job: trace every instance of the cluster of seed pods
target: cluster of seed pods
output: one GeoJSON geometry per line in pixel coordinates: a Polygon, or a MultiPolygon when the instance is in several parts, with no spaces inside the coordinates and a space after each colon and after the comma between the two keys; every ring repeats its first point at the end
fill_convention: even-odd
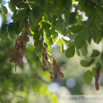
{"type": "MultiPolygon", "coordinates": [[[[43,60],[42,58],[43,64],[43,71],[46,71],[47,69],[47,63],[48,61],[49,70],[51,79],[54,79],[54,76],[52,68],[52,67],[52,63],[54,68],[55,70],[59,75],[62,79],[64,76],[64,75],[61,71],[59,66],[55,59],[51,57],[49,53],[47,53],[46,49],[46,45],[44,42],[42,50],[42,56],[43,60]],[[51,61],[51,59],[53,59],[53,63],[51,61]]],[[[38,74],[38,71],[37,73],[35,76],[34,80],[37,78],[38,74]]],[[[38,70],[39,72],[39,63],[38,65],[38,70]]],[[[39,58],[39,62],[40,64],[40,60],[39,58]]]]}
{"type": "Polygon", "coordinates": [[[29,40],[28,26],[28,21],[26,21],[25,24],[25,28],[21,35],[19,39],[16,40],[14,49],[13,53],[11,57],[6,63],[8,62],[11,63],[15,58],[17,60],[15,66],[15,72],[16,70],[16,65],[18,64],[20,67],[22,65],[22,61],[24,53],[26,49],[26,42],[30,41],[29,40]],[[20,48],[22,50],[21,54],[19,54],[20,48]]]}
{"type": "MultiPolygon", "coordinates": [[[[14,49],[13,53],[11,57],[6,63],[9,62],[10,63],[15,59],[16,59],[15,70],[16,72],[16,65],[18,64],[20,67],[22,64],[22,62],[23,56],[25,52],[26,48],[26,44],[29,40],[28,25],[28,21],[26,21],[25,24],[24,30],[21,35],[19,39],[16,40],[14,49]],[[22,52],[20,53],[19,53],[21,48],[22,52]]],[[[47,62],[48,62],[49,70],[51,77],[51,79],[54,79],[54,76],[52,68],[52,63],[55,70],[59,75],[62,79],[64,76],[64,75],[60,70],[60,68],[58,64],[54,58],[53,59],[53,64],[50,59],[52,58],[50,56],[48,52],[47,54],[46,48],[46,44],[44,44],[46,43],[42,44],[43,46],[42,51],[43,61],[42,59],[43,63],[43,71],[46,71],[47,69],[46,64],[47,66],[47,62]]],[[[38,75],[38,73],[37,71],[37,74],[36,74],[34,79],[36,79],[38,75]]],[[[40,56],[39,59],[38,67],[39,68],[40,63],[40,56]]],[[[38,25],[38,30],[40,34],[40,30],[38,25]]],[[[40,70],[38,69],[38,71],[40,70]]]]}
{"type": "MultiPolygon", "coordinates": [[[[42,55],[43,57],[43,71],[46,71],[47,66],[46,68],[46,65],[48,60],[49,70],[51,76],[51,79],[54,79],[54,75],[52,69],[52,63],[50,59],[51,57],[50,56],[46,51],[46,44],[44,44],[43,47],[42,55]],[[47,54],[49,57],[47,59],[47,54]]],[[[53,66],[56,72],[58,73],[61,78],[65,77],[64,76],[64,75],[61,71],[59,66],[55,59],[53,57],[53,66]]]]}

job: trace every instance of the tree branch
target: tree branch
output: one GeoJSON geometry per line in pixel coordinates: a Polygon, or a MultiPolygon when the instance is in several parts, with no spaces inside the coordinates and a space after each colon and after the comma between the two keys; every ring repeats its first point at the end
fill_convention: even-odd
{"type": "Polygon", "coordinates": [[[94,2],[90,0],[85,0],[89,2],[98,8],[99,8],[101,7],[94,2]]]}

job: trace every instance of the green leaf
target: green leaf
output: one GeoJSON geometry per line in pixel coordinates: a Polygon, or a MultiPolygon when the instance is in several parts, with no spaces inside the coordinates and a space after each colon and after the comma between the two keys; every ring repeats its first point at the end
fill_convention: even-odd
{"type": "Polygon", "coordinates": [[[33,36],[33,38],[34,40],[39,39],[40,35],[39,37],[39,32],[36,32],[33,36]]]}
{"type": "Polygon", "coordinates": [[[95,60],[96,59],[91,59],[89,63],[90,66],[95,60]]]}
{"type": "Polygon", "coordinates": [[[75,39],[75,44],[78,49],[80,49],[82,46],[83,48],[83,46],[85,42],[85,41],[81,39],[80,35],[77,35],[75,39]]]}
{"type": "Polygon", "coordinates": [[[65,43],[69,43],[70,42],[70,38],[66,36],[64,37],[62,37],[62,41],[65,43]]]}
{"type": "Polygon", "coordinates": [[[63,54],[64,50],[63,47],[63,42],[62,45],[60,46],[60,50],[63,54]]]}
{"type": "Polygon", "coordinates": [[[9,32],[9,36],[13,39],[15,39],[16,35],[16,33],[14,32],[9,32]]]}
{"type": "Polygon", "coordinates": [[[17,11],[16,10],[16,8],[14,2],[10,1],[12,2],[8,2],[10,10],[13,12],[17,11]]]}
{"type": "Polygon", "coordinates": [[[63,39],[59,38],[58,43],[59,46],[63,45],[62,44],[62,40],[63,39]]]}
{"type": "Polygon", "coordinates": [[[7,12],[8,12],[6,7],[2,5],[1,4],[2,12],[3,14],[7,14],[7,12]]]}
{"type": "Polygon", "coordinates": [[[101,22],[99,21],[100,20],[96,18],[95,21],[95,25],[98,30],[101,30],[101,22]]]}
{"type": "Polygon", "coordinates": [[[102,21],[103,23],[103,12],[101,12],[100,14],[99,12],[99,17],[100,21],[102,21]]]}
{"type": "Polygon", "coordinates": [[[49,52],[51,52],[51,48],[49,44],[47,47],[47,52],[51,53],[49,52]]]}
{"type": "Polygon", "coordinates": [[[49,44],[52,45],[53,45],[54,42],[53,41],[51,37],[49,40],[49,44]]]}
{"type": "Polygon", "coordinates": [[[92,55],[91,53],[91,57],[95,57],[99,56],[100,52],[97,50],[93,50],[92,55]]]}
{"type": "Polygon", "coordinates": [[[46,2],[46,0],[40,0],[40,4],[43,8],[45,6],[46,2]]]}
{"type": "Polygon", "coordinates": [[[0,38],[2,39],[6,39],[8,36],[7,24],[3,24],[1,27],[0,32],[0,38]]]}
{"type": "Polygon", "coordinates": [[[80,63],[83,67],[89,67],[90,65],[89,66],[89,61],[85,60],[81,60],[80,63]]]}
{"type": "Polygon", "coordinates": [[[17,14],[15,11],[13,16],[12,19],[13,17],[13,21],[18,22],[16,21],[21,21],[25,22],[26,21],[29,14],[30,10],[29,8],[25,8],[25,9],[18,10],[17,14]]]}
{"type": "Polygon", "coordinates": [[[34,18],[33,11],[30,11],[29,14],[30,19],[33,24],[34,27],[37,23],[37,20],[34,20],[34,18]]]}
{"type": "Polygon", "coordinates": [[[82,40],[86,41],[86,38],[87,40],[89,33],[88,35],[88,30],[86,28],[82,28],[82,32],[81,30],[78,35],[79,35],[82,40]]]}
{"type": "Polygon", "coordinates": [[[83,55],[86,56],[88,52],[87,47],[87,43],[85,42],[83,47],[81,49],[83,55]]]}
{"type": "Polygon", "coordinates": [[[70,41],[69,40],[68,47],[73,46],[75,46],[75,43],[70,41]]]}
{"type": "Polygon", "coordinates": [[[2,0],[0,0],[0,5],[2,2],[2,0]]]}
{"type": "Polygon", "coordinates": [[[65,55],[67,58],[70,58],[74,56],[75,52],[75,48],[76,47],[72,46],[70,47],[66,50],[65,55]]]}
{"type": "Polygon", "coordinates": [[[4,34],[4,33],[7,29],[8,25],[7,24],[3,24],[1,28],[1,33],[4,34]]]}
{"type": "Polygon", "coordinates": [[[92,76],[94,76],[95,77],[97,69],[98,68],[93,67],[95,68],[92,68],[92,76]]]}
{"type": "Polygon", "coordinates": [[[17,22],[16,23],[15,33],[17,34],[21,34],[20,33],[22,30],[23,26],[22,22],[19,21],[17,22]]]}
{"type": "Polygon", "coordinates": [[[79,49],[76,49],[77,55],[80,56],[80,53],[79,49]]]}
{"type": "Polygon", "coordinates": [[[46,35],[47,39],[50,39],[51,37],[51,33],[49,29],[46,30],[46,35]]]}
{"type": "Polygon", "coordinates": [[[88,83],[92,81],[92,74],[90,70],[89,70],[85,72],[84,71],[83,77],[83,81],[88,83]]]}
{"type": "Polygon", "coordinates": [[[42,43],[41,43],[41,40],[35,40],[34,45],[36,50],[37,49],[37,53],[42,51],[42,43]],[[37,48],[38,48],[38,49],[37,48]]]}
{"type": "Polygon", "coordinates": [[[58,33],[56,32],[54,32],[52,36],[52,41],[55,42],[57,41],[58,37],[58,33]]]}
{"type": "Polygon", "coordinates": [[[79,25],[74,26],[70,27],[69,26],[69,30],[74,33],[77,33],[81,31],[83,26],[79,25]]]}
{"type": "Polygon", "coordinates": [[[73,24],[76,23],[77,19],[76,21],[76,17],[77,13],[75,12],[71,12],[69,16],[69,18],[67,18],[67,22],[69,22],[69,24],[73,24]]]}
{"type": "Polygon", "coordinates": [[[66,36],[67,34],[67,29],[65,27],[62,31],[61,29],[62,35],[66,36]]]}
{"type": "Polygon", "coordinates": [[[42,22],[42,24],[43,28],[48,29],[50,28],[50,24],[49,24],[46,22],[42,22]]]}
{"type": "Polygon", "coordinates": [[[10,23],[9,22],[8,29],[9,32],[14,32],[16,27],[16,23],[12,23],[14,22],[10,23]]]}
{"type": "Polygon", "coordinates": [[[33,10],[33,14],[36,19],[38,19],[39,18],[41,13],[41,9],[39,5],[35,5],[37,6],[34,6],[32,12],[33,10]]]}
{"type": "Polygon", "coordinates": [[[102,39],[102,36],[101,35],[97,35],[96,41],[95,41],[98,45],[102,39]]]}
{"type": "Polygon", "coordinates": [[[89,67],[95,60],[96,59],[92,59],[89,61],[85,60],[81,60],[80,63],[83,67],[89,67]]]}
{"type": "Polygon", "coordinates": [[[103,64],[103,50],[101,54],[101,60],[103,64]]]}
{"type": "Polygon", "coordinates": [[[51,29],[51,33],[52,35],[55,31],[55,26],[52,26],[51,29]]]}

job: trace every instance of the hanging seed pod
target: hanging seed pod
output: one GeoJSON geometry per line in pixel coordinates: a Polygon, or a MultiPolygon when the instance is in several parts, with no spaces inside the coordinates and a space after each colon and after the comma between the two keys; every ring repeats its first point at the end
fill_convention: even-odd
{"type": "Polygon", "coordinates": [[[64,75],[60,70],[60,68],[58,64],[54,58],[53,59],[53,64],[54,68],[58,73],[61,78],[65,77],[64,76],[64,75]]]}
{"type": "Polygon", "coordinates": [[[99,65],[96,72],[95,80],[95,84],[96,90],[99,90],[99,83],[97,82],[99,82],[100,70],[100,65],[99,65]]]}
{"type": "Polygon", "coordinates": [[[22,34],[19,39],[16,40],[14,49],[13,53],[11,57],[6,63],[9,61],[11,63],[14,59],[15,58],[17,60],[15,66],[15,72],[16,70],[16,66],[18,63],[20,67],[22,64],[22,60],[25,50],[26,50],[26,43],[29,39],[28,26],[28,21],[26,21],[25,24],[25,29],[23,33],[22,31],[22,34]],[[20,55],[19,54],[19,53],[20,47],[22,51],[20,55]],[[25,44],[23,43],[24,41],[25,43],[25,44]]]}
{"type": "Polygon", "coordinates": [[[53,65],[55,70],[59,73],[60,73],[60,68],[58,64],[54,58],[53,59],[53,65]]]}
{"type": "Polygon", "coordinates": [[[46,68],[47,58],[46,45],[47,44],[44,44],[43,49],[42,56],[43,54],[43,71],[46,71],[46,68]]]}
{"type": "Polygon", "coordinates": [[[52,69],[52,62],[50,61],[50,57],[48,61],[48,62],[50,75],[51,75],[51,79],[54,79],[54,75],[52,69]]]}
{"type": "Polygon", "coordinates": [[[61,72],[59,72],[59,75],[62,79],[64,76],[65,75],[61,72]]]}
{"type": "Polygon", "coordinates": [[[22,64],[22,56],[20,56],[18,60],[18,63],[20,67],[22,64]]]}

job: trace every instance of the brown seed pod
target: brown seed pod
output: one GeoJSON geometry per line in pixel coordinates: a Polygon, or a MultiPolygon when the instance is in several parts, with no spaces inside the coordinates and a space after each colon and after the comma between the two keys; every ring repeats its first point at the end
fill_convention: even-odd
{"type": "Polygon", "coordinates": [[[61,72],[59,72],[59,76],[62,78],[64,78],[64,74],[61,72]]]}
{"type": "Polygon", "coordinates": [[[47,58],[46,45],[44,44],[42,53],[43,59],[43,71],[46,71],[46,68],[47,58]]]}
{"type": "Polygon", "coordinates": [[[64,76],[64,75],[60,70],[60,68],[58,64],[54,58],[53,59],[53,64],[54,68],[58,73],[61,78],[65,77],[64,76]]]}
{"type": "Polygon", "coordinates": [[[17,60],[15,66],[15,72],[16,70],[16,66],[18,63],[20,67],[22,64],[22,60],[24,53],[26,49],[26,42],[28,42],[29,38],[28,27],[28,21],[25,22],[25,26],[24,33],[23,31],[19,39],[16,40],[14,49],[13,53],[11,57],[6,63],[9,61],[11,63],[14,59],[15,58],[17,60]],[[19,54],[19,53],[20,47],[22,51],[20,55],[19,54]],[[23,43],[24,41],[25,43],[25,44],[23,43]]]}
{"type": "Polygon", "coordinates": [[[53,59],[53,65],[55,70],[59,73],[60,73],[60,68],[58,64],[54,58],[53,59]]]}
{"type": "Polygon", "coordinates": [[[51,79],[54,79],[54,75],[52,69],[52,62],[50,61],[50,57],[48,61],[48,62],[50,75],[51,75],[51,79]]]}
{"type": "Polygon", "coordinates": [[[100,70],[100,65],[99,65],[96,72],[95,79],[95,84],[96,90],[99,90],[99,83],[97,82],[99,82],[100,70]]]}

